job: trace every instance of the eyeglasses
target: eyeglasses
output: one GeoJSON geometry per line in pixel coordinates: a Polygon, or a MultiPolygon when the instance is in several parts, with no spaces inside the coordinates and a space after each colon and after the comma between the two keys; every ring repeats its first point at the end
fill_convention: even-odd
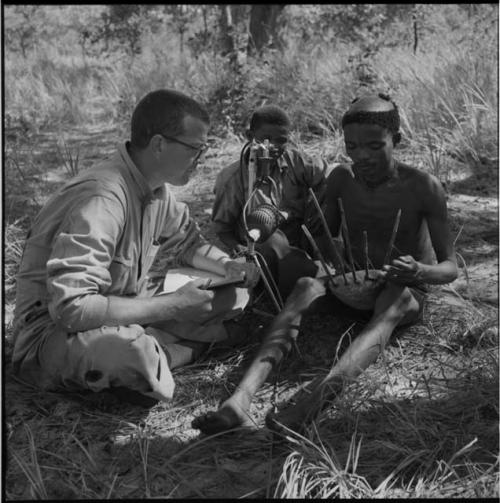
{"type": "Polygon", "coordinates": [[[158,133],[165,139],[182,145],[192,149],[198,151],[195,160],[199,158],[208,148],[208,144],[204,143],[200,146],[195,146],[177,139],[172,137],[167,136],[161,133],[158,133]]]}

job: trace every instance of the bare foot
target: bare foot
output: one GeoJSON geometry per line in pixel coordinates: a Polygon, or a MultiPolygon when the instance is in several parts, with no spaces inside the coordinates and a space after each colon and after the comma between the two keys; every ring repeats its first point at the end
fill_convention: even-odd
{"type": "Polygon", "coordinates": [[[311,404],[306,404],[304,400],[296,404],[289,404],[276,413],[269,413],[266,417],[266,424],[268,428],[278,433],[287,433],[287,429],[289,429],[299,433],[303,431],[306,426],[315,419],[318,409],[317,407],[311,407],[311,404]]]}
{"type": "Polygon", "coordinates": [[[342,380],[339,378],[332,378],[326,382],[323,379],[319,378],[300,389],[293,399],[295,403],[288,404],[276,413],[269,413],[266,417],[266,425],[272,430],[276,432],[283,433],[288,429],[301,433],[307,425],[314,421],[319,413],[326,408],[342,389],[342,380]]]}
{"type": "Polygon", "coordinates": [[[240,426],[249,427],[253,425],[248,413],[248,408],[243,407],[235,400],[231,398],[222,404],[220,408],[216,411],[211,411],[196,418],[192,422],[192,428],[199,429],[206,434],[214,434],[233,429],[240,426]]]}

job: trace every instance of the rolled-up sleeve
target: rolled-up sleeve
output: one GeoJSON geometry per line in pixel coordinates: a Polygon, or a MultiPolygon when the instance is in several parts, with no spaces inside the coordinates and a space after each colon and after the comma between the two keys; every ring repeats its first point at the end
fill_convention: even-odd
{"type": "Polygon", "coordinates": [[[101,196],[93,196],[74,206],[63,222],[54,240],[52,252],[47,264],[47,287],[49,298],[48,306],[50,314],[54,321],[68,331],[82,331],[102,326],[107,309],[108,301],[105,294],[111,284],[110,265],[123,228],[125,213],[120,201],[101,196]]]}
{"type": "Polygon", "coordinates": [[[315,190],[322,189],[324,188],[326,179],[332,168],[330,168],[324,159],[319,156],[304,156],[304,165],[305,177],[307,181],[309,186],[315,190]]]}

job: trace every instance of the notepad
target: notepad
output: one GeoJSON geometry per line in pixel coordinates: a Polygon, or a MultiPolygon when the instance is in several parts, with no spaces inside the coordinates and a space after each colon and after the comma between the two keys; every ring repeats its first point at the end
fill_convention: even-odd
{"type": "Polygon", "coordinates": [[[225,277],[215,273],[191,268],[176,268],[168,271],[165,277],[161,294],[171,293],[177,290],[189,282],[201,278],[209,280],[214,283],[226,280],[225,277]]]}

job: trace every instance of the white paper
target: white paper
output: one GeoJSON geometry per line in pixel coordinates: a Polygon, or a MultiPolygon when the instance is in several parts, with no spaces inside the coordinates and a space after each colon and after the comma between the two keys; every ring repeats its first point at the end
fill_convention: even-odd
{"type": "Polygon", "coordinates": [[[223,279],[224,277],[215,273],[191,268],[176,268],[168,271],[164,280],[162,294],[171,293],[182,287],[189,282],[199,278],[217,280],[223,279]]]}

